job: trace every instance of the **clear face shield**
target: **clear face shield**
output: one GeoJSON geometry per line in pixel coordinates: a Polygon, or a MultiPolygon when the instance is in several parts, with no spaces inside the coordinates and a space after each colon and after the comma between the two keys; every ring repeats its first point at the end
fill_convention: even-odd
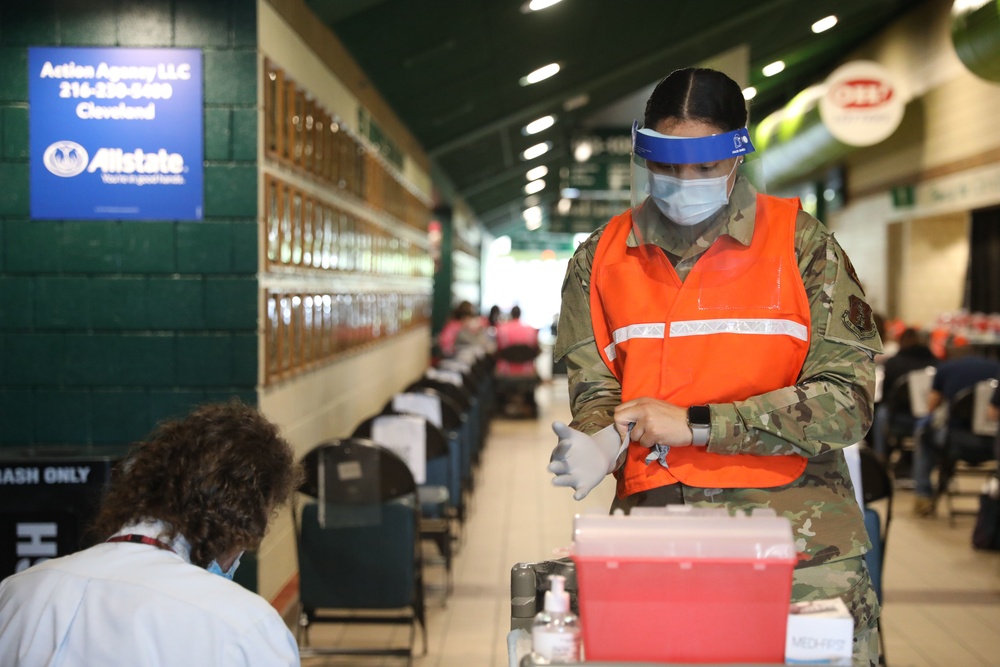
{"type": "Polygon", "coordinates": [[[657,212],[671,223],[684,227],[692,227],[712,219],[728,204],[737,181],[744,180],[758,192],[765,192],[762,163],[756,156],[747,129],[741,128],[731,132],[701,137],[684,137],[668,136],[633,124],[633,147],[631,169],[631,201],[634,218],[653,219],[657,212]]]}

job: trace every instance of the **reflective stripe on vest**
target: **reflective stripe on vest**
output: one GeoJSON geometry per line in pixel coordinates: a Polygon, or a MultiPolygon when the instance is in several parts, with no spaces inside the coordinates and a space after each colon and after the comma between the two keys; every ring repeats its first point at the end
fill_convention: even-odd
{"type": "MultiPolygon", "coordinates": [[[[631,211],[613,219],[602,234],[593,259],[590,301],[595,340],[609,369],[621,383],[623,402],[647,395],[680,406],[731,403],[795,384],[808,350],[810,335],[810,311],[793,244],[797,202],[758,195],[753,241],[746,247],[725,234],[698,258],[683,283],[662,252],[626,246],[632,224],[631,211]]],[[[619,497],[677,482],[705,488],[767,488],[791,483],[805,469],[806,459],[800,456],[710,455],[704,447],[674,447],[667,456],[668,467],[644,462],[649,450],[634,443],[629,448],[625,466],[619,472],[619,497]]]]}
{"type": "MultiPolygon", "coordinates": [[[[808,330],[803,325],[789,320],[773,319],[714,319],[712,320],[695,320],[674,322],[670,323],[669,336],[673,338],[687,336],[695,336],[725,333],[755,335],[786,335],[804,341],[808,340],[808,330]]],[[[646,323],[629,325],[613,331],[613,342],[604,349],[609,360],[616,360],[615,346],[635,338],[662,338],[666,327],[666,323],[646,323]]]]}

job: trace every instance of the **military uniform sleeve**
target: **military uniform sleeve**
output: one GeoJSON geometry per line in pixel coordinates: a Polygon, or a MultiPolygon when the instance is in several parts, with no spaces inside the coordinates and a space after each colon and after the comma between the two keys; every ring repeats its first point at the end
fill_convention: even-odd
{"type": "Polygon", "coordinates": [[[800,210],[796,225],[795,242],[799,259],[799,267],[810,304],[811,330],[810,346],[797,384],[733,403],[711,405],[713,420],[708,451],[721,454],[798,455],[814,456],[858,442],[866,435],[872,420],[875,377],[874,355],[881,352],[881,343],[860,282],[849,259],[831,233],[816,219],[800,210]]]}
{"type": "Polygon", "coordinates": [[[600,235],[600,230],[579,246],[569,263],[562,289],[562,302],[553,357],[566,361],[571,409],[573,416],[570,426],[585,433],[592,434],[612,423],[614,410],[621,401],[621,386],[604,362],[596,345],[590,311],[590,281],[593,257],[600,235]]]}

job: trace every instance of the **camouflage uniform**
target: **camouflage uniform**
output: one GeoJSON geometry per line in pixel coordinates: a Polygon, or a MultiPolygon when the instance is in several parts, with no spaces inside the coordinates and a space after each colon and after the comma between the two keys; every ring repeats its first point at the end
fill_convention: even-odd
{"type": "MultiPolygon", "coordinates": [[[[707,451],[720,454],[751,453],[761,455],[799,454],[810,459],[804,473],[791,484],[775,488],[709,489],[678,485],[667,493],[677,502],[734,509],[769,507],[791,520],[798,556],[793,601],[841,595],[856,617],[855,647],[875,642],[876,652],[870,655],[863,647],[854,664],[866,666],[869,655],[877,657],[877,634],[874,629],[879,610],[861,557],[871,547],[841,448],[862,440],[871,424],[874,383],[873,356],[882,349],[861,285],[845,253],[824,225],[802,210],[797,216],[794,243],[810,308],[812,331],[809,350],[797,384],[732,403],[711,405],[712,425],[707,451]]],[[[571,259],[564,283],[555,358],[565,358],[573,416],[572,427],[592,434],[613,422],[613,411],[621,401],[621,387],[600,356],[594,337],[590,312],[590,271],[602,228],[582,244],[571,259]]],[[[662,222],[651,205],[634,209],[635,230],[627,243],[637,245],[637,236],[665,252],[683,281],[701,254],[724,232],[743,244],[750,244],[754,228],[756,192],[746,179],[739,178],[726,208],[693,243],[683,235],[691,230],[662,222]]],[[[654,488],[647,499],[631,497],[618,505],[662,504],[664,495],[654,488]]]]}

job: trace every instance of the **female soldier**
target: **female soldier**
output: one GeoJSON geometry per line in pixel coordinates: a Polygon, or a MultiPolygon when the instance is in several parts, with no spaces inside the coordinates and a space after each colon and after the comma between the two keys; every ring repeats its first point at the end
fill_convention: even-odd
{"type": "Polygon", "coordinates": [[[593,234],[575,253],[564,281],[556,357],[566,359],[574,420],[570,425],[552,425],[560,439],[549,467],[556,485],[572,486],[580,500],[611,471],[617,478],[616,509],[682,503],[741,511],[768,506],[791,521],[799,560],[793,576],[792,601],[842,597],[855,618],[854,665],[876,664],[878,606],[862,556],[870,546],[841,448],[863,439],[871,422],[875,354],[882,349],[864,293],[846,255],[824,225],[800,209],[797,202],[759,194],[745,168],[753,148],[746,129],[747,113],[740,87],[723,73],[706,69],[682,69],[661,80],[648,100],[642,129],[633,128],[633,206],[593,234]],[[619,443],[627,432],[631,442],[619,458],[619,443]]]}

